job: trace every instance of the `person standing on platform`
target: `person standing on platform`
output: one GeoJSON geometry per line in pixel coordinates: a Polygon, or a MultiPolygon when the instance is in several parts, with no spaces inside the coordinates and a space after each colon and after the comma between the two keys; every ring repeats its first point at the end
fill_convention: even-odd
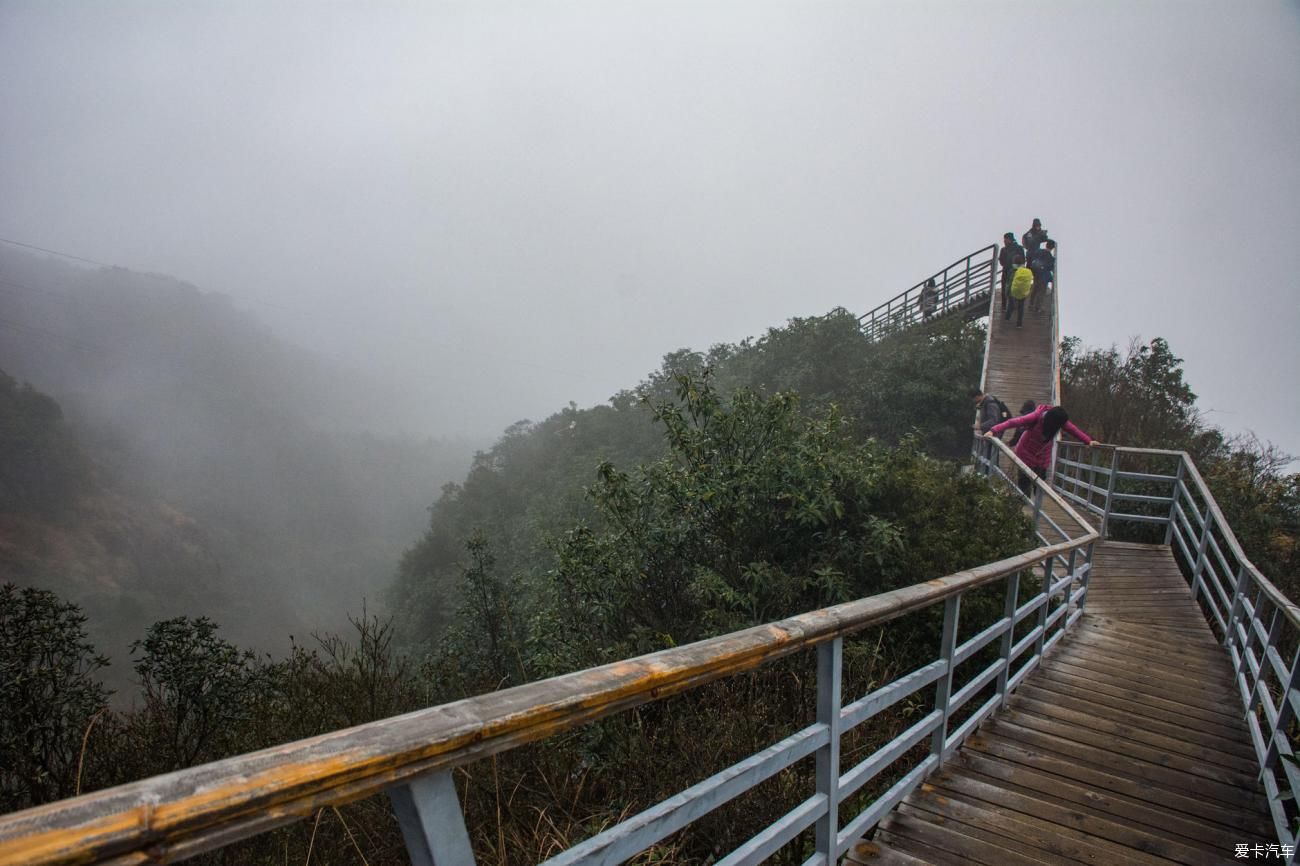
{"type": "Polygon", "coordinates": [[[1034,312],[1041,312],[1043,308],[1043,300],[1046,294],[1048,284],[1053,280],[1055,264],[1054,250],[1056,245],[1054,240],[1046,239],[1043,248],[1034,250],[1030,255],[1028,263],[1034,278],[1033,289],[1031,294],[1030,309],[1034,312]]]}
{"type": "Polygon", "coordinates": [[[919,304],[924,319],[928,319],[937,309],[939,294],[934,278],[929,278],[925,284],[920,294],[920,300],[919,304]]]}
{"type": "Polygon", "coordinates": [[[1032,257],[1032,253],[1040,248],[1040,247],[1048,238],[1048,232],[1042,227],[1040,219],[1036,218],[1032,222],[1031,228],[1022,237],[1022,242],[1026,256],[1032,257]]]}
{"type": "Polygon", "coordinates": [[[1003,244],[999,252],[999,264],[1001,268],[1001,308],[1005,311],[1008,301],[1008,291],[1015,268],[1015,259],[1017,255],[1024,256],[1024,248],[1016,242],[1014,232],[1004,233],[1003,244]]]}
{"type": "Polygon", "coordinates": [[[1016,267],[1009,290],[1010,302],[1004,311],[1004,319],[1009,321],[1013,310],[1017,310],[1017,328],[1022,327],[1023,323],[1025,301],[1032,291],[1034,280],[1032,271],[1025,264],[1025,256],[1017,255],[1014,263],[1016,267]]]}

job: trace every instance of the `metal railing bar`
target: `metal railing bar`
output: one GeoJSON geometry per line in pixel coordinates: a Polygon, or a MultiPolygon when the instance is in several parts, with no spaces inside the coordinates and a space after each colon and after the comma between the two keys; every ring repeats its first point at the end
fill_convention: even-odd
{"type": "Polygon", "coordinates": [[[1016,673],[1011,676],[1008,686],[1009,691],[1014,691],[1029,674],[1037,667],[1038,657],[1032,657],[1021,666],[1016,673]]]}
{"type": "Polygon", "coordinates": [[[1259,638],[1261,645],[1267,647],[1271,644],[1269,631],[1265,629],[1260,618],[1257,614],[1256,607],[1247,599],[1243,599],[1242,604],[1247,613],[1246,620],[1250,623],[1251,629],[1255,636],[1259,638]]]}
{"type": "Polygon", "coordinates": [[[1004,633],[1013,624],[1009,618],[1004,617],[969,639],[955,649],[953,659],[954,667],[959,665],[1004,633]]]}
{"type": "Polygon", "coordinates": [[[1229,614],[1232,606],[1231,596],[1223,585],[1219,575],[1210,562],[1206,560],[1202,564],[1203,583],[1212,587],[1215,593],[1217,603],[1221,605],[1225,616],[1229,614]]]}
{"type": "MultiPolygon", "coordinates": [[[[1259,678],[1260,664],[1253,651],[1250,647],[1243,646],[1234,648],[1234,660],[1239,666],[1238,674],[1242,679],[1242,686],[1245,690],[1243,696],[1243,705],[1252,706],[1251,696],[1254,691],[1254,687],[1259,678]],[[1245,661],[1245,668],[1239,667],[1245,661]]],[[[1238,636],[1244,638],[1244,632],[1238,623],[1237,629],[1238,636]]]]}
{"type": "MultiPolygon", "coordinates": [[[[1092,464],[1074,460],[1058,455],[1056,461],[1058,465],[1064,465],[1084,471],[1088,471],[1092,469],[1092,464]]],[[[1089,484],[1081,478],[1077,478],[1073,476],[1068,476],[1072,479],[1084,484],[1089,484]]],[[[1075,444],[1073,443],[1060,443],[1063,444],[1075,444]]]]}
{"type": "Polygon", "coordinates": [[[1279,710],[1275,705],[1264,681],[1256,677],[1251,693],[1253,699],[1258,701],[1261,708],[1264,712],[1270,731],[1270,738],[1278,733],[1279,710]]]}
{"type": "Polygon", "coordinates": [[[849,845],[862,836],[891,811],[926,778],[939,762],[939,757],[931,754],[893,785],[874,803],[860,814],[846,824],[839,834],[837,846],[841,852],[846,851],[849,845]]]}
{"type": "Polygon", "coordinates": [[[1192,536],[1196,535],[1195,531],[1191,531],[1191,521],[1194,517],[1195,523],[1195,529],[1200,531],[1204,526],[1204,520],[1200,512],[1200,510],[1190,496],[1187,496],[1187,504],[1190,509],[1190,512],[1183,508],[1181,502],[1177,503],[1179,512],[1189,524],[1189,531],[1192,536]]]}
{"type": "MultiPolygon", "coordinates": [[[[1185,456],[1186,452],[1177,450],[1146,448],[1106,444],[1100,447],[1109,450],[1113,450],[1125,454],[1159,456],[1178,458],[1185,456]]],[[[1070,441],[1063,443],[1070,447],[1080,449],[1088,447],[1082,443],[1070,441]]]]}
{"type": "Polygon", "coordinates": [[[1040,633],[1044,628],[1040,625],[1035,625],[1020,641],[1013,645],[1010,657],[1012,659],[1016,659],[1031,645],[1036,641],[1040,633]]]}
{"type": "Polygon", "coordinates": [[[1050,613],[1047,619],[1046,624],[1049,630],[1051,626],[1055,624],[1063,616],[1067,614],[1068,610],[1067,606],[1061,605],[1050,613]]]}
{"type": "MultiPolygon", "coordinates": [[[[1131,494],[1116,492],[1113,496],[1114,499],[1132,502],[1149,503],[1168,506],[1173,502],[1172,497],[1166,496],[1159,496],[1139,494],[1131,494]]],[[[1167,517],[1162,519],[1167,521],[1167,517]]]]}
{"type": "Polygon", "coordinates": [[[1092,513],[1099,514],[1104,513],[1102,508],[1069,491],[1057,490],[1066,498],[1075,502],[1092,513]]]}
{"type": "MultiPolygon", "coordinates": [[[[1071,536],[1062,529],[1051,517],[1046,511],[1040,511],[1039,517],[1047,523],[1056,533],[1062,540],[1069,541],[1071,536]]],[[[1043,542],[1046,543],[1045,537],[1043,542]]]]}
{"type": "Polygon", "coordinates": [[[1154,482],[1175,483],[1180,479],[1175,475],[1169,475],[1137,472],[1121,470],[1116,470],[1116,478],[1122,481],[1127,480],[1134,480],[1148,482],[1154,482]]]}
{"type": "Polygon", "coordinates": [[[826,795],[815,794],[787,813],[771,825],[718,861],[717,866],[757,866],[786,845],[815,822],[827,808],[826,795]]]}
{"type": "Polygon", "coordinates": [[[959,726],[957,730],[953,733],[945,747],[945,760],[961,746],[969,735],[996,709],[1000,701],[1000,696],[995,694],[984,702],[976,712],[959,726]]]}
{"type": "MultiPolygon", "coordinates": [[[[1073,573],[1068,573],[1052,582],[1048,593],[1053,596],[1061,594],[1064,589],[1074,582],[1076,578],[1073,573]]],[[[1063,564],[1068,566],[1068,560],[1063,560],[1063,564]]]]}
{"type": "Polygon", "coordinates": [[[1224,574],[1233,573],[1236,569],[1232,568],[1221,550],[1217,541],[1211,532],[1208,537],[1207,542],[1207,549],[1212,552],[1220,565],[1224,574]]]}
{"type": "Polygon", "coordinates": [[[581,863],[612,863],[625,861],[809,755],[828,742],[829,734],[826,724],[815,724],[728,768],[544,862],[544,866],[570,866],[581,863]]]}
{"type": "MultiPolygon", "coordinates": [[[[1257,717],[1254,713],[1249,713],[1245,717],[1253,746],[1257,755],[1264,754],[1267,749],[1266,740],[1257,717]]],[[[1260,773],[1261,777],[1266,777],[1270,774],[1264,773],[1260,773]]]]}
{"type": "Polygon", "coordinates": [[[1126,513],[1120,513],[1112,511],[1109,516],[1110,521],[1139,522],[1144,523],[1165,524],[1169,521],[1167,516],[1157,516],[1126,513]]]}
{"type": "Polygon", "coordinates": [[[909,750],[937,730],[943,721],[942,710],[935,709],[918,721],[889,743],[885,745],[842,775],[839,782],[841,799],[849,797],[886,767],[890,765],[909,750]]]}
{"type": "Polygon", "coordinates": [[[1029,601],[1017,608],[1014,618],[1015,624],[1018,624],[1035,612],[1044,604],[1048,602],[1048,597],[1040,591],[1033,596],[1029,601]]]}
{"type": "Polygon", "coordinates": [[[1189,547],[1183,539],[1182,530],[1174,533],[1173,538],[1179,546],[1184,556],[1189,564],[1194,563],[1195,559],[1195,555],[1191,552],[1189,547]]]}
{"type": "Polygon", "coordinates": [[[1266,650],[1266,655],[1274,674],[1277,678],[1280,686],[1284,688],[1289,678],[1289,672],[1286,667],[1285,663],[1275,645],[1270,644],[1266,650]]]}
{"type": "Polygon", "coordinates": [[[1175,503],[1174,510],[1176,517],[1176,523],[1189,540],[1196,538],[1196,532],[1186,512],[1180,503],[1175,503]],[[1177,522],[1181,519],[1181,523],[1177,522]]]}
{"type": "Polygon", "coordinates": [[[950,713],[954,713],[982,688],[990,684],[1006,665],[1006,661],[999,658],[993,662],[983,671],[955,693],[950,701],[950,713]]]}
{"type": "Polygon", "coordinates": [[[1049,651],[1065,636],[1065,632],[1063,630],[1059,630],[1055,633],[1044,642],[1044,653],[1049,651]]]}
{"type": "Polygon", "coordinates": [[[847,731],[861,724],[901,700],[932,684],[940,677],[946,675],[948,666],[944,660],[937,660],[891,683],[848,705],[841,710],[841,720],[842,730],[847,731]]]}

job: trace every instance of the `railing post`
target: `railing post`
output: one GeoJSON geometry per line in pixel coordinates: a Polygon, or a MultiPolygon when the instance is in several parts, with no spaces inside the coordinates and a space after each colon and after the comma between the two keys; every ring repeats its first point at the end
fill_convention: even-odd
{"type": "Polygon", "coordinates": [[[1164,542],[1166,546],[1172,545],[1177,511],[1183,488],[1183,477],[1185,469],[1185,457],[1179,457],[1175,480],[1173,486],[1172,498],[1168,518],[1168,524],[1164,542]]]}
{"type": "Polygon", "coordinates": [[[1070,617],[1069,608],[1073,593],[1073,584],[1075,575],[1077,548],[1070,550],[1067,567],[1067,572],[1071,579],[1066,585],[1064,592],[1064,604],[1066,608],[1066,613],[1063,618],[1062,631],[1068,630],[1070,617]]]}
{"type": "Polygon", "coordinates": [[[1043,569],[1041,593],[1043,600],[1039,612],[1038,623],[1040,628],[1038,636],[1035,642],[1035,656],[1040,659],[1043,654],[1047,634],[1047,622],[1050,611],[1051,586],[1053,574],[1053,565],[1054,559],[1049,557],[1043,564],[1043,569]]]}
{"type": "Polygon", "coordinates": [[[1118,448],[1113,450],[1107,490],[1100,530],[1100,540],[1105,541],[1108,535],[1108,525],[1112,507],[1112,503],[1117,481],[1119,454],[1118,448]]]}
{"type": "MultiPolygon", "coordinates": [[[[1196,560],[1193,565],[1191,594],[1194,601],[1198,599],[1202,584],[1202,576],[1205,564],[1213,513],[1208,500],[1201,513],[1201,534],[1198,544],[1196,560]]],[[[1215,603],[1214,597],[1209,596],[1211,606],[1215,603]]]]}
{"type": "MultiPolygon", "coordinates": [[[[1226,619],[1224,645],[1230,652],[1235,642],[1236,632],[1236,622],[1242,611],[1245,586],[1249,576],[1245,563],[1240,563],[1234,589],[1231,607],[1226,619]]],[[[1239,647],[1241,654],[1241,665],[1245,665],[1245,656],[1254,629],[1247,628],[1247,644],[1239,647]]],[[[1208,538],[1208,524],[1206,534],[1208,538]]],[[[1259,604],[1258,597],[1255,604],[1259,604]]]]}
{"type": "Polygon", "coordinates": [[[841,637],[818,645],[817,668],[817,720],[828,727],[829,742],[815,754],[816,791],[826,797],[826,812],[818,819],[815,829],[816,850],[824,866],[835,866],[838,856],[837,849],[840,775],[841,690],[843,653],[843,641],[841,637]]]}
{"type": "Polygon", "coordinates": [[[1095,505],[1094,498],[1096,494],[1096,477],[1098,466],[1099,451],[1095,448],[1089,448],[1090,453],[1090,465],[1088,483],[1089,486],[1086,495],[1087,500],[1089,507],[1089,513],[1091,513],[1091,508],[1095,505]]]}
{"type": "Polygon", "coordinates": [[[1032,515],[1032,524],[1033,530],[1036,536],[1040,536],[1039,529],[1041,518],[1043,494],[1043,486],[1036,484],[1033,487],[1034,493],[1032,501],[1033,506],[1032,515]]]}
{"type": "Polygon", "coordinates": [[[954,671],[953,666],[960,611],[961,595],[954,595],[946,599],[940,651],[940,660],[946,662],[947,668],[943,676],[939,678],[936,685],[935,706],[941,713],[941,719],[932,736],[931,752],[936,758],[935,771],[942,765],[944,748],[946,744],[954,671]]]}
{"type": "Polygon", "coordinates": [[[389,790],[389,795],[405,841],[413,866],[472,866],[475,860],[451,772],[443,771],[416,778],[389,790]]]}
{"type": "Polygon", "coordinates": [[[997,693],[1001,699],[1001,707],[1006,708],[1009,698],[1008,683],[1012,667],[1011,651],[1014,645],[1015,624],[1014,619],[1018,604],[1018,593],[1021,573],[1017,571],[1008,577],[1004,607],[1004,618],[1009,621],[1008,629],[1002,637],[1000,652],[1004,665],[997,679],[997,693]]]}

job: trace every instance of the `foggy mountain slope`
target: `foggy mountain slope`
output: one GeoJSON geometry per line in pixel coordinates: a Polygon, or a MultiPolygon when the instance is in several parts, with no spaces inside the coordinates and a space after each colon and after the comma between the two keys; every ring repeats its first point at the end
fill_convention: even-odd
{"type": "Polygon", "coordinates": [[[200,526],[220,571],[220,603],[206,602],[185,612],[209,616],[237,629],[239,640],[280,649],[285,634],[337,626],[391,577],[401,549],[419,534],[430,495],[447,480],[462,473],[472,449],[467,443],[390,432],[402,428],[402,396],[277,338],[252,315],[235,308],[229,299],[170,278],[118,269],[90,269],[7,249],[0,251],[0,367],[58,399],[81,445],[117,490],[142,500],[164,500],[200,526]]]}
{"type": "MultiPolygon", "coordinates": [[[[199,610],[234,610],[206,533],[192,518],[164,502],[118,490],[69,430],[57,401],[0,371],[0,580],[52,590],[92,613],[89,628],[97,643],[122,661],[129,641],[157,619],[199,610]]],[[[128,665],[121,664],[108,671],[114,684],[123,684],[128,665]]]]}

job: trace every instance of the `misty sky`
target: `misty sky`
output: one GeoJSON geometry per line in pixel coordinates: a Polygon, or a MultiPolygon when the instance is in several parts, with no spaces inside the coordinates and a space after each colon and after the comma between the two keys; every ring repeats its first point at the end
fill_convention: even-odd
{"type": "Polygon", "coordinates": [[[1096,345],[1164,335],[1178,354],[1210,420],[1231,431],[1248,428],[1300,454],[1300,338],[1300,12],[1294,3],[556,3],[84,2],[0,0],[0,236],[186,280],[230,295],[291,339],[398,381],[430,431],[490,437],[517,418],[541,419],[571,400],[585,407],[641,380],[668,351],[754,336],[792,316],[819,315],[838,305],[861,312],[1038,215],[1061,244],[1062,331],[1096,345]]]}

